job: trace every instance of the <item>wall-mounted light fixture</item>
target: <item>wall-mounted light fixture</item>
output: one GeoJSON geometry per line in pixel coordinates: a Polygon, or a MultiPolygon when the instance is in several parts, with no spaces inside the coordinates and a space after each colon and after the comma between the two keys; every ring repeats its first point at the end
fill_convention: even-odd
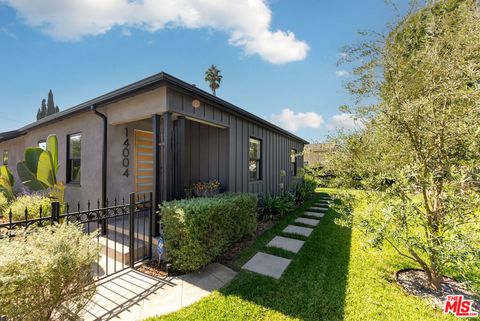
{"type": "Polygon", "coordinates": [[[199,100],[198,99],[194,99],[192,102],[192,107],[195,108],[199,108],[200,106],[201,105],[199,100]]]}

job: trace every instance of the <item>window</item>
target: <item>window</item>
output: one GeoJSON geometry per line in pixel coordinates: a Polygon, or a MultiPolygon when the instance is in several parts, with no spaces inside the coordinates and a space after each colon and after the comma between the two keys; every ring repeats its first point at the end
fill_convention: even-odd
{"type": "Polygon", "coordinates": [[[291,167],[290,165],[291,175],[293,176],[297,176],[297,160],[296,162],[297,156],[297,150],[295,149],[291,149],[291,156],[290,154],[291,162],[291,167]]]}
{"type": "Polygon", "coordinates": [[[3,165],[8,165],[9,156],[8,155],[8,150],[4,150],[3,153],[3,165]]]}
{"type": "Polygon", "coordinates": [[[46,140],[41,140],[39,141],[38,142],[38,147],[44,149],[42,150],[46,150],[46,140]]]}
{"type": "Polygon", "coordinates": [[[73,134],[67,136],[67,183],[80,183],[81,163],[81,134],[73,134]]]}
{"type": "Polygon", "coordinates": [[[262,158],[262,144],[261,140],[254,138],[250,138],[249,143],[249,181],[262,180],[261,168],[262,162],[261,156],[262,158]]]}

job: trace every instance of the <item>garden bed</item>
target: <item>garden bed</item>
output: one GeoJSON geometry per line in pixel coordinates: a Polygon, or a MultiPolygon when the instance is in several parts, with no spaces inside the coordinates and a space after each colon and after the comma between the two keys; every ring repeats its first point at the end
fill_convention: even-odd
{"type": "Polygon", "coordinates": [[[476,296],[473,292],[469,291],[465,283],[461,283],[452,278],[444,277],[444,281],[441,286],[443,291],[436,291],[429,286],[427,276],[423,270],[415,269],[404,269],[397,272],[395,276],[397,283],[409,294],[420,297],[429,301],[435,308],[443,309],[447,295],[463,295],[465,299],[474,300],[472,308],[478,312],[480,309],[480,303],[478,295],[476,296]]]}
{"type": "MultiPolygon", "coordinates": [[[[262,235],[265,231],[269,229],[279,221],[277,220],[270,220],[258,222],[255,232],[230,246],[227,250],[217,257],[215,261],[236,270],[239,270],[233,263],[234,261],[243,250],[251,246],[256,240],[258,236],[262,235]]],[[[172,268],[167,271],[166,265],[164,263],[160,264],[157,259],[144,262],[138,269],[141,272],[157,277],[163,278],[167,276],[174,276],[183,274],[183,273],[172,268]]]]}
{"type": "Polygon", "coordinates": [[[245,249],[251,246],[259,236],[269,229],[279,221],[277,220],[258,221],[257,227],[253,234],[246,237],[230,246],[227,250],[217,257],[216,262],[223,264],[235,270],[239,269],[233,263],[240,253],[245,249]]]}

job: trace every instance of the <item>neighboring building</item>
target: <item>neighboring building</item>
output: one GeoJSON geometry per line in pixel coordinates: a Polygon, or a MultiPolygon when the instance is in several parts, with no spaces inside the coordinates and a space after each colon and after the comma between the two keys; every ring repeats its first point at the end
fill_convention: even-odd
{"type": "Polygon", "coordinates": [[[219,179],[224,191],[272,194],[280,192],[281,186],[290,187],[298,168],[303,167],[303,156],[291,157],[293,153],[301,156],[306,141],[244,110],[165,73],[160,73],[50,116],[16,130],[0,134],[0,151],[6,164],[16,173],[16,163],[23,160],[25,148],[31,146],[44,147],[47,135],[56,134],[59,142],[59,179],[66,183],[65,197],[67,202],[84,204],[88,201],[126,198],[130,192],[146,193],[153,192],[155,203],[176,198],[184,197],[186,187],[195,182],[219,179]],[[285,177],[280,174],[282,170],[287,173],[285,177]]]}
{"type": "Polygon", "coordinates": [[[332,144],[324,143],[319,143],[315,144],[311,144],[305,145],[303,156],[304,156],[304,163],[305,165],[314,166],[321,166],[322,162],[324,161],[327,154],[331,151],[333,147],[332,144]]]}

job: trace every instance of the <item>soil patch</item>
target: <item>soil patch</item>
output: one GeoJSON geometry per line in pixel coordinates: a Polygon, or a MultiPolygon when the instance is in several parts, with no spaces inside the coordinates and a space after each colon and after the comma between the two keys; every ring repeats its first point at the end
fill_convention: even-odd
{"type": "Polygon", "coordinates": [[[465,299],[472,300],[474,301],[472,308],[476,311],[480,311],[480,297],[476,294],[468,290],[467,284],[458,282],[452,278],[444,277],[444,283],[442,283],[442,291],[436,291],[429,286],[427,277],[424,271],[416,269],[404,269],[406,270],[401,270],[396,273],[396,282],[400,285],[410,294],[426,299],[436,308],[443,309],[447,295],[463,295],[465,299]]]}
{"type": "Polygon", "coordinates": [[[156,277],[160,278],[164,278],[168,276],[175,276],[183,274],[175,270],[170,267],[167,270],[167,266],[165,262],[160,262],[157,260],[148,260],[150,261],[146,261],[137,268],[137,270],[143,273],[156,277]]]}
{"type": "Polygon", "coordinates": [[[259,221],[257,224],[257,228],[253,234],[246,237],[230,246],[224,253],[217,257],[216,262],[220,263],[229,267],[229,268],[236,269],[233,264],[234,261],[241,252],[246,248],[250,247],[260,235],[278,222],[278,220],[270,220],[266,221],[259,221]]]}

